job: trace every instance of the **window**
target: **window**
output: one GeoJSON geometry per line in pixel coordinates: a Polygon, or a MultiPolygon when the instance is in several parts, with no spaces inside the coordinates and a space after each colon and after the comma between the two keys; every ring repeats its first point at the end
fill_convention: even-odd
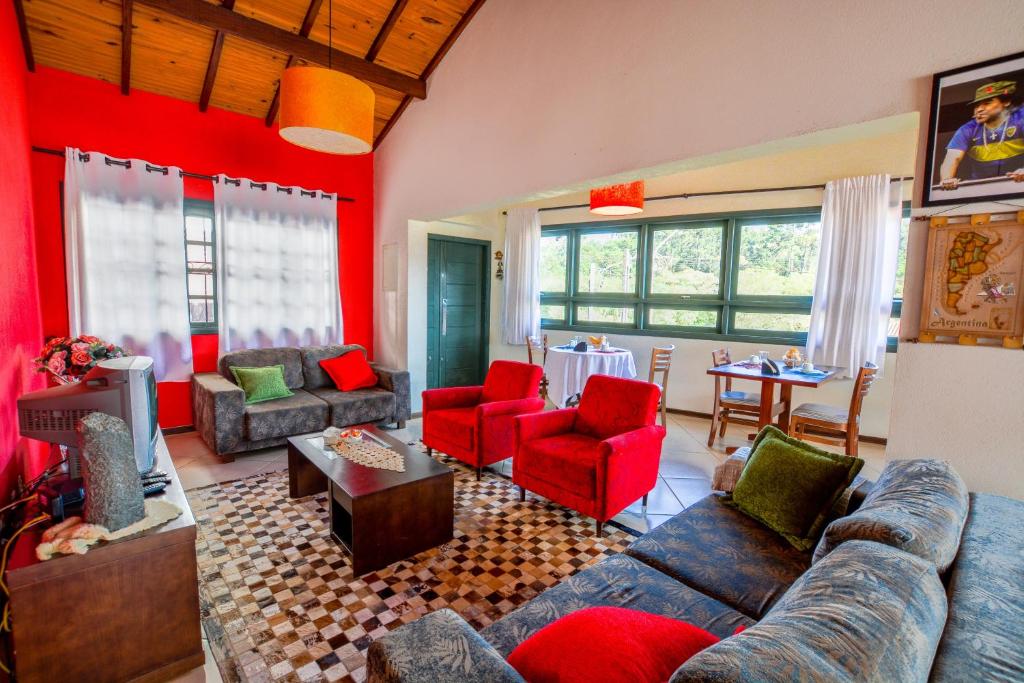
{"type": "MultiPolygon", "coordinates": [[[[643,224],[624,222],[554,226],[543,230],[541,246],[541,317],[545,328],[592,330],[617,329],[624,332],[715,339],[730,339],[785,344],[801,344],[806,341],[820,245],[820,209],[748,212],[719,216],[656,219],[643,224]]],[[[898,330],[909,214],[903,220],[893,314],[894,330],[898,330]]]]}
{"type": "Polygon", "coordinates": [[[213,206],[211,202],[195,200],[185,200],[184,221],[189,319],[193,334],[217,333],[216,304],[216,267],[213,206]]]}
{"type": "Polygon", "coordinates": [[[721,291],[721,260],[724,225],[714,225],[674,226],[658,226],[651,229],[651,254],[650,258],[651,278],[650,292],[654,295],[669,294],[718,297],[721,291]]]}
{"type": "Polygon", "coordinates": [[[592,294],[605,293],[636,293],[638,274],[637,262],[639,239],[639,231],[634,229],[604,232],[592,232],[580,233],[578,238],[579,250],[577,277],[578,291],[592,294]]]}

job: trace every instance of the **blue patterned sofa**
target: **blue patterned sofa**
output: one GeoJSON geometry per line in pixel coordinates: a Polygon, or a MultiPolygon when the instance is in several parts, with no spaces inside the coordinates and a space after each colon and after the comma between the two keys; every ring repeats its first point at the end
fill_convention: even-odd
{"type": "Polygon", "coordinates": [[[367,656],[370,683],[445,681],[523,681],[504,659],[520,642],[561,616],[584,607],[605,605],[631,608],[681,619],[704,628],[724,639],[681,665],[670,682],[839,681],[1024,681],[1024,653],[1020,633],[1024,618],[1024,503],[998,496],[970,493],[950,465],[933,459],[890,462],[876,483],[850,495],[848,509],[828,526],[815,550],[803,552],[723,501],[723,495],[713,494],[634,542],[625,554],[611,557],[572,576],[478,633],[453,611],[440,609],[373,642],[367,656]],[[747,629],[730,638],[739,625],[747,629]]]}
{"type": "Polygon", "coordinates": [[[331,345],[299,348],[286,347],[246,350],[227,353],[218,360],[218,372],[193,374],[191,388],[195,427],[207,445],[220,456],[285,444],[289,436],[319,431],[329,426],[343,427],[362,423],[396,423],[401,427],[411,414],[409,372],[390,369],[370,363],[379,380],[377,386],[344,392],[338,390],[318,362],[355,350],[366,352],[360,345],[331,345]],[[293,396],[250,405],[244,404],[244,391],[234,383],[230,367],[262,367],[283,364],[285,381],[293,396]]]}

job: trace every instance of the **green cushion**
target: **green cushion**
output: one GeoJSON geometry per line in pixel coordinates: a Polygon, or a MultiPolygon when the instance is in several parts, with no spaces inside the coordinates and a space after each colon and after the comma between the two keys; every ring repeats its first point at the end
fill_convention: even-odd
{"type": "Polygon", "coordinates": [[[862,459],[824,451],[792,437],[770,425],[763,428],[754,441],[749,459],[732,493],[732,505],[777,532],[798,549],[806,551],[815,545],[834,503],[865,464],[862,459]]]}
{"type": "Polygon", "coordinates": [[[293,392],[288,389],[284,377],[284,365],[278,365],[259,367],[229,367],[237,383],[245,391],[245,404],[252,404],[292,396],[293,392]]]}

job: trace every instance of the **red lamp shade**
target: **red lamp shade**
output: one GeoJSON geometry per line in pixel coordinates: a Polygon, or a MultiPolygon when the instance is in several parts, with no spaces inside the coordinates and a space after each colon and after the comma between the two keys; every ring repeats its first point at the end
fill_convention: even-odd
{"type": "Polygon", "coordinates": [[[640,180],[631,183],[615,185],[592,189],[590,193],[590,212],[598,215],[615,216],[629,215],[642,212],[644,203],[644,181],[640,180]]]}

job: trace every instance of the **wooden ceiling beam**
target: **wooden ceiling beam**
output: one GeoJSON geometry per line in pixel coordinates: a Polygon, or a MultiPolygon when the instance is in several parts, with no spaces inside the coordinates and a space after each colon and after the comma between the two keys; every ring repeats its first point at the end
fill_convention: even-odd
{"type": "Polygon", "coordinates": [[[33,52],[31,46],[30,36],[28,28],[22,0],[14,0],[14,7],[25,58],[27,70],[31,72],[35,72],[35,64],[33,52]]]}
{"type": "MultiPolygon", "coordinates": [[[[311,32],[322,5],[323,0],[311,0],[299,31],[299,35],[303,37],[308,37],[311,32]]],[[[280,82],[279,81],[265,119],[265,125],[270,128],[276,119],[280,104],[280,82]]],[[[292,66],[295,61],[295,55],[289,55],[285,68],[286,69],[292,66]]]]}
{"type": "MultiPolygon", "coordinates": [[[[476,13],[484,5],[485,0],[475,0],[466,11],[424,70],[421,76],[422,80],[426,81],[439,64],[476,13]]],[[[405,96],[391,118],[374,141],[374,151],[378,147],[411,102],[411,97],[405,96]]]]}
{"type": "Polygon", "coordinates": [[[374,40],[365,57],[367,61],[374,62],[384,44],[397,22],[409,1],[407,0],[397,0],[391,9],[385,21],[374,40]]]}
{"type": "Polygon", "coordinates": [[[221,31],[316,64],[328,65],[328,50],[334,67],[357,78],[377,84],[421,99],[427,97],[425,80],[410,77],[288,31],[236,13],[221,6],[208,3],[201,0],[136,0],[141,3],[185,20],[217,31],[221,31]]]}
{"type": "Polygon", "coordinates": [[[133,26],[132,22],[133,6],[133,0],[123,0],[122,5],[122,24],[121,28],[122,32],[121,77],[121,94],[128,95],[130,91],[131,73],[132,36],[133,26]]]}
{"type": "MultiPolygon", "coordinates": [[[[204,80],[199,102],[199,108],[201,112],[205,112],[208,108],[213,89],[226,34],[222,31],[217,31],[215,35],[214,41],[204,80]]],[[[222,5],[227,9],[232,11],[235,4],[235,0],[223,0],[222,5]]]]}

